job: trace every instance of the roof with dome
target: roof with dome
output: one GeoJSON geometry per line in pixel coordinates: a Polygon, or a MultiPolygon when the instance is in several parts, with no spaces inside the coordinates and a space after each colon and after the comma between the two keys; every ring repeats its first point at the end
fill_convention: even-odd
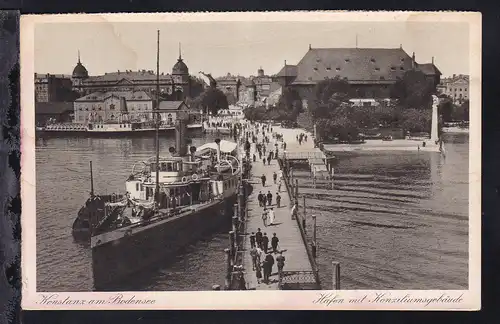
{"type": "Polygon", "coordinates": [[[80,60],[80,54],[78,51],[78,62],[73,71],[72,76],[74,78],[88,78],[88,72],[86,68],[83,65],[80,60]]]}
{"type": "Polygon", "coordinates": [[[189,71],[187,66],[184,62],[181,55],[181,48],[179,43],[179,57],[177,61],[174,65],[172,69],[172,75],[185,75],[189,74],[189,71]]]}

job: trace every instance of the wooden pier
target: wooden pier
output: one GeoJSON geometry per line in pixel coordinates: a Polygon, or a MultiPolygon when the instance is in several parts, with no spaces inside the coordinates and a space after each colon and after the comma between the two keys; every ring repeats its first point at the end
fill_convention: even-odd
{"type": "MultiPolygon", "coordinates": [[[[278,153],[279,159],[272,159],[270,165],[264,165],[261,159],[252,163],[252,175],[248,182],[254,189],[247,198],[246,212],[242,250],[242,262],[245,280],[247,289],[268,290],[275,290],[279,289],[288,290],[320,289],[318,272],[312,249],[310,248],[305,235],[305,230],[302,225],[302,217],[292,217],[291,209],[298,198],[295,193],[299,191],[292,189],[284,172],[280,194],[281,198],[281,207],[277,208],[275,197],[279,186],[273,182],[273,172],[278,174],[283,163],[283,156],[278,153]],[[285,258],[285,264],[282,275],[278,276],[276,261],[268,283],[258,282],[252,263],[252,258],[250,254],[250,236],[252,232],[256,233],[258,228],[271,239],[275,233],[279,240],[278,250],[282,251],[285,258]],[[275,221],[273,226],[265,226],[262,219],[263,207],[260,207],[257,196],[261,190],[264,195],[271,191],[273,196],[272,207],[275,213],[275,221]],[[264,174],[268,180],[263,188],[260,177],[264,174]]],[[[287,144],[287,149],[285,154],[296,159],[326,159],[323,153],[312,146],[313,138],[299,146],[294,137],[302,130],[294,129],[283,129],[275,127],[274,131],[282,134],[287,144]]],[[[250,155],[255,154],[255,145],[252,145],[250,155]]],[[[272,143],[267,148],[274,150],[272,143]]],[[[274,259],[278,255],[273,255],[274,259]]],[[[279,151],[283,151],[280,147],[279,151]]]]}

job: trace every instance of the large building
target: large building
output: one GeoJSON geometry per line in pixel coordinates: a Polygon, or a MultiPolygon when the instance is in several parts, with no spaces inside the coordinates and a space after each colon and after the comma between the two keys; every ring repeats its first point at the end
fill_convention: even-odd
{"type": "Polygon", "coordinates": [[[67,75],[53,74],[43,74],[35,73],[34,80],[35,78],[35,102],[69,102],[74,100],[72,92],[72,83],[71,76],[67,75]]]}
{"type": "Polygon", "coordinates": [[[74,121],[77,123],[86,123],[90,121],[97,122],[117,122],[125,119],[130,120],[147,120],[152,118],[153,101],[147,92],[141,90],[139,91],[125,91],[95,92],[82,97],[74,101],[74,121]]]}
{"type": "Polygon", "coordinates": [[[228,98],[228,103],[239,102],[252,105],[256,102],[264,102],[271,92],[272,77],[265,74],[263,69],[259,68],[256,76],[244,77],[231,75],[229,72],[226,76],[217,78],[217,88],[224,92],[228,98]]]}
{"type": "Polygon", "coordinates": [[[72,102],[35,102],[35,121],[37,126],[43,126],[49,123],[53,123],[57,122],[60,123],[71,122],[73,118],[74,111],[72,102]]]}
{"type": "Polygon", "coordinates": [[[446,95],[452,99],[454,104],[460,104],[469,99],[469,76],[460,74],[458,75],[455,74],[451,77],[447,78],[443,78],[438,86],[438,91],[442,94],[446,95]]]}
{"type": "Polygon", "coordinates": [[[283,86],[296,89],[303,100],[303,104],[306,108],[308,101],[312,99],[314,86],[319,82],[326,79],[338,77],[346,80],[352,86],[355,98],[378,98],[382,99],[390,97],[390,86],[403,77],[408,70],[418,70],[423,72],[434,87],[440,82],[441,73],[433,63],[420,64],[415,61],[415,52],[411,57],[401,48],[313,48],[309,45],[309,49],[297,65],[285,65],[278,74],[273,77],[283,86]]]}
{"type": "MultiPolygon", "coordinates": [[[[104,75],[90,76],[86,68],[80,60],[80,56],[78,56],[78,61],[73,71],[71,78],[73,89],[83,96],[96,92],[125,91],[146,91],[150,93],[156,92],[157,82],[157,76],[155,72],[150,70],[145,70],[135,71],[129,70],[106,73],[104,75]]],[[[172,100],[181,100],[190,96],[191,84],[191,79],[189,75],[189,70],[182,57],[179,49],[179,58],[172,68],[172,74],[166,74],[162,73],[159,77],[159,82],[160,92],[166,95],[170,95],[172,100]]]]}

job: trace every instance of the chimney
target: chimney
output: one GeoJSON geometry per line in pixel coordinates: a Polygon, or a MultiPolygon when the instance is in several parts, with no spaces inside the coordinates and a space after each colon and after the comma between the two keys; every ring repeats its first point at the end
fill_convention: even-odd
{"type": "Polygon", "coordinates": [[[432,56],[432,61],[431,61],[433,65],[434,63],[434,56],[432,56]]]}
{"type": "Polygon", "coordinates": [[[309,46],[309,50],[313,49],[312,48],[310,43],[309,46]]]}
{"type": "Polygon", "coordinates": [[[400,42],[400,49],[402,49],[402,44],[400,42]]]}
{"type": "Polygon", "coordinates": [[[217,146],[217,170],[220,174],[220,152],[221,154],[220,147],[220,139],[218,138],[214,140],[216,141],[215,142],[217,146]]]}
{"type": "Polygon", "coordinates": [[[413,52],[412,57],[412,69],[415,69],[416,64],[414,63],[416,63],[415,60],[415,52],[413,52]]]}
{"type": "Polygon", "coordinates": [[[187,147],[185,139],[186,137],[186,121],[181,118],[177,118],[175,127],[176,135],[176,149],[178,156],[185,156],[187,153],[187,147]]]}

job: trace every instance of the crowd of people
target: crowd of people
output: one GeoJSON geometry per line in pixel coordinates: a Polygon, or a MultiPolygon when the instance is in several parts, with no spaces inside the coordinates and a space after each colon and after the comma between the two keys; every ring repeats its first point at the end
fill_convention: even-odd
{"type": "MultiPolygon", "coordinates": [[[[280,240],[275,232],[270,238],[267,233],[258,228],[256,232],[252,232],[250,236],[250,253],[252,261],[252,267],[257,279],[258,284],[262,282],[267,284],[271,283],[270,278],[273,272],[274,267],[277,267],[278,272],[278,276],[282,276],[285,262],[284,250],[280,249],[280,240]]],[[[253,154],[252,158],[253,162],[257,162],[257,157],[265,165],[269,166],[273,160],[277,160],[281,149],[286,151],[286,145],[282,134],[275,132],[271,125],[256,123],[248,123],[243,125],[241,136],[248,155],[253,147],[253,154]]],[[[278,209],[282,208],[281,199],[281,187],[284,180],[282,170],[272,173],[272,183],[278,187],[275,194],[269,188],[269,181],[264,173],[260,177],[260,181],[262,188],[257,197],[259,205],[262,209],[262,221],[265,228],[277,226],[275,208],[278,209]]]]}

